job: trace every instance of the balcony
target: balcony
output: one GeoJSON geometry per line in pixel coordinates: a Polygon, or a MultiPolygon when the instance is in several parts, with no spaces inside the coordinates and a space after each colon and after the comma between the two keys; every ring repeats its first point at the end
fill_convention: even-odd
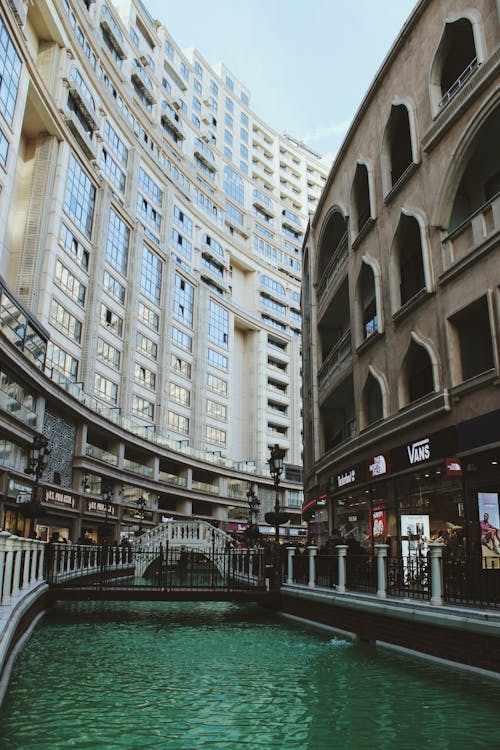
{"type": "Polygon", "coordinates": [[[30,427],[36,427],[36,414],[7,393],[6,391],[0,390],[0,409],[6,412],[30,427]]]}
{"type": "Polygon", "coordinates": [[[475,261],[480,251],[492,246],[498,239],[498,234],[500,230],[500,194],[498,194],[489,202],[484,204],[449,235],[442,242],[443,267],[444,272],[441,278],[442,283],[463,270],[471,263],[475,261]]]}
{"type": "Polygon", "coordinates": [[[349,328],[345,333],[338,341],[328,355],[321,367],[318,373],[318,383],[320,398],[324,395],[328,387],[332,382],[335,376],[341,372],[352,360],[351,345],[351,337],[349,328]]]}
{"type": "Polygon", "coordinates": [[[96,446],[87,443],[85,452],[87,456],[107,463],[114,466],[118,466],[118,456],[97,446],[96,446]]]}
{"type": "Polygon", "coordinates": [[[159,472],[158,480],[160,483],[177,485],[178,486],[186,487],[187,481],[185,477],[180,476],[164,471],[159,472]]]}
{"type": "Polygon", "coordinates": [[[327,295],[341,275],[347,263],[348,255],[348,239],[347,234],[344,234],[334,251],[333,255],[321,277],[318,286],[317,293],[319,306],[323,303],[327,295]]]}

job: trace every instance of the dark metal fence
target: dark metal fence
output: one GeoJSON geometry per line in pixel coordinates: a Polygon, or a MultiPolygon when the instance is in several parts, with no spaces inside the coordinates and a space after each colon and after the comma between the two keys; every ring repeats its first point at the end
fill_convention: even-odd
{"type": "Polygon", "coordinates": [[[387,561],[387,595],[424,600],[429,600],[431,596],[431,588],[429,559],[424,556],[408,556],[401,558],[390,557],[387,561]]]}
{"type": "Polygon", "coordinates": [[[443,574],[444,598],[449,603],[500,608],[500,569],[496,558],[471,557],[468,561],[458,559],[445,553],[443,557],[443,574]]]}
{"type": "Polygon", "coordinates": [[[52,545],[47,558],[47,580],[53,586],[96,588],[101,590],[159,589],[163,591],[178,590],[220,590],[229,591],[265,588],[265,571],[262,551],[241,549],[207,550],[162,546],[155,549],[146,549],[111,546],[52,545]]]}

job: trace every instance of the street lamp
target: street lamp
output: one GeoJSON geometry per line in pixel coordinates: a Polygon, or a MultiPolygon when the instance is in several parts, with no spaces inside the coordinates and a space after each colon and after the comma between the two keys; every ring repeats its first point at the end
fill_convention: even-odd
{"type": "Polygon", "coordinates": [[[103,530],[107,536],[110,530],[110,526],[108,524],[108,514],[112,504],[113,492],[112,486],[108,484],[103,484],[105,485],[101,485],[101,495],[102,501],[105,507],[105,522],[103,530]]]}
{"type": "Polygon", "coordinates": [[[249,483],[246,495],[249,508],[249,525],[243,533],[247,544],[249,547],[254,545],[260,537],[260,534],[258,530],[257,523],[258,515],[260,507],[260,501],[254,492],[253,485],[249,483]],[[255,524],[254,521],[254,515],[255,517],[255,524]]]}
{"type": "Polygon", "coordinates": [[[35,526],[35,522],[41,510],[41,496],[39,482],[42,477],[48,462],[48,456],[52,452],[48,447],[48,439],[43,435],[33,437],[33,445],[30,452],[29,465],[25,468],[24,472],[29,475],[33,475],[35,483],[32,492],[31,501],[25,507],[24,516],[31,519],[30,526],[30,536],[34,536],[35,526]]]}
{"type": "Polygon", "coordinates": [[[140,496],[136,502],[139,509],[136,515],[139,519],[139,527],[136,533],[137,536],[141,536],[142,532],[142,524],[145,516],[144,511],[145,506],[146,508],[146,501],[144,497],[140,496]]]}
{"type": "Polygon", "coordinates": [[[288,522],[288,514],[280,512],[279,491],[280,478],[284,468],[284,462],[285,450],[281,449],[277,443],[270,450],[270,457],[268,461],[270,469],[270,473],[274,481],[275,493],[275,501],[274,512],[265,513],[265,518],[266,522],[275,527],[275,542],[279,545],[279,534],[280,524],[288,522]]]}

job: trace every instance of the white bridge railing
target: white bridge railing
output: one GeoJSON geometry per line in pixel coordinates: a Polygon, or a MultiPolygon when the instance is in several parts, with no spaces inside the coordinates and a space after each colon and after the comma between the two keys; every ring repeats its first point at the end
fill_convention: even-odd
{"type": "Polygon", "coordinates": [[[231,541],[231,537],[225,532],[204,521],[168,521],[146,532],[134,540],[133,548],[148,549],[156,549],[161,544],[171,548],[185,546],[191,548],[213,549],[219,551],[225,549],[231,541]]]}
{"type": "Polygon", "coordinates": [[[10,606],[22,594],[44,581],[44,555],[46,544],[40,541],[15,536],[3,530],[0,534],[0,606],[10,606]]]}

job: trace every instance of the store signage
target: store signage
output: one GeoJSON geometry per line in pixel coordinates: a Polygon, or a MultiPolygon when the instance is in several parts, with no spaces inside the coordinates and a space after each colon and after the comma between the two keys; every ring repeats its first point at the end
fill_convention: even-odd
{"type": "Polygon", "coordinates": [[[20,482],[14,478],[10,478],[8,488],[8,492],[9,496],[12,496],[22,494],[31,494],[32,489],[31,485],[28,485],[20,482]]]}
{"type": "Polygon", "coordinates": [[[355,483],[356,479],[356,472],[355,468],[342,474],[337,476],[337,485],[339,488],[349,484],[355,483]]]}
{"type": "Polygon", "coordinates": [[[448,476],[462,476],[462,468],[460,459],[456,458],[445,458],[446,474],[448,476]]]}
{"type": "Polygon", "coordinates": [[[384,475],[390,472],[390,462],[388,453],[381,453],[374,456],[368,461],[368,477],[373,478],[379,476],[384,475]]]}
{"type": "Polygon", "coordinates": [[[386,512],[385,508],[378,507],[373,509],[372,516],[372,534],[375,541],[382,538],[383,540],[386,536],[386,512]]]}
{"type": "Polygon", "coordinates": [[[75,501],[73,496],[69,494],[54,490],[50,489],[45,489],[45,502],[50,502],[65,505],[71,507],[75,507],[75,501]]]}
{"type": "Polygon", "coordinates": [[[16,502],[19,504],[27,503],[31,502],[32,498],[32,496],[31,492],[27,492],[29,493],[21,493],[17,494],[16,498],[16,502]]]}
{"type": "MultiPolygon", "coordinates": [[[[106,504],[102,502],[91,500],[87,501],[87,508],[88,512],[93,512],[106,513],[106,504]]],[[[115,516],[116,512],[114,506],[107,504],[107,513],[111,516],[115,516]]]]}
{"type": "Polygon", "coordinates": [[[430,440],[426,438],[406,446],[407,447],[408,458],[411,465],[413,465],[431,459],[430,440]]]}

